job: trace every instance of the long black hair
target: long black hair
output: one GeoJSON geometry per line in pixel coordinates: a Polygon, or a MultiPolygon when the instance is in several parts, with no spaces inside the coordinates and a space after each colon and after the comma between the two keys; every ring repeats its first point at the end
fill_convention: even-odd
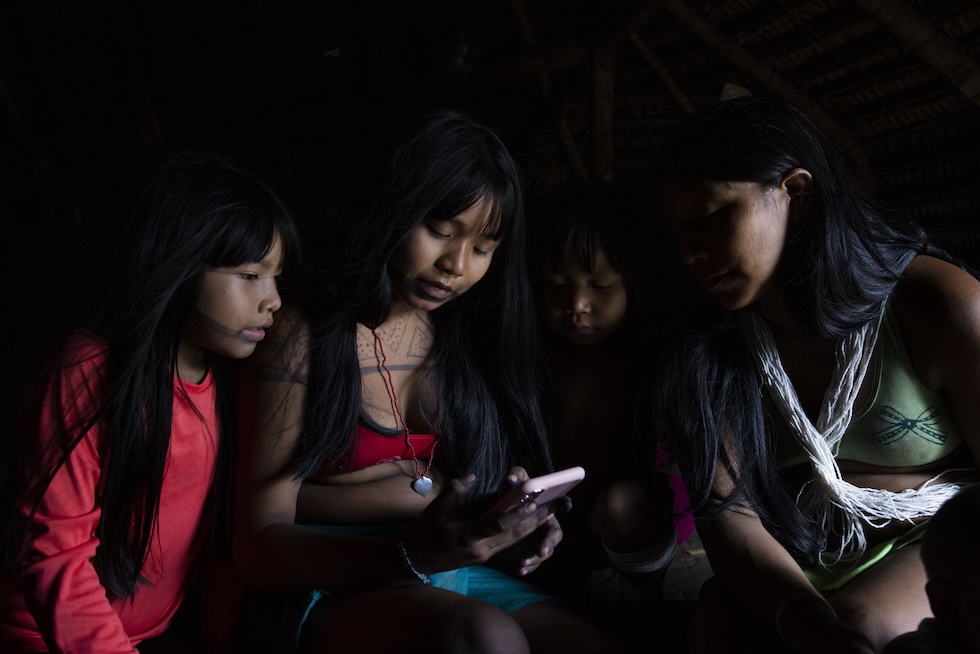
{"type": "MultiPolygon", "coordinates": [[[[656,167],[656,182],[661,188],[675,181],[750,181],[771,189],[793,168],[804,168],[813,176],[805,215],[787,244],[778,273],[788,310],[801,328],[814,337],[837,340],[876,318],[913,256],[933,251],[922,228],[884,212],[860,187],[840,153],[801,112],[788,105],[763,97],[738,97],[716,103],[686,121],[662,144],[656,167]]],[[[689,294],[674,301],[679,308],[697,302],[699,311],[677,311],[674,315],[690,319],[676,326],[679,336],[665,352],[661,375],[659,410],[672,437],[685,480],[706,529],[724,507],[747,501],[781,542],[800,555],[815,555],[818,542],[811,522],[798,511],[774,464],[771,419],[760,392],[761,382],[745,339],[733,315],[705,301],[705,293],[690,282],[690,276],[682,271],[675,289],[689,294]],[[736,482],[736,490],[726,501],[711,496],[716,460],[723,463],[736,482]]]]}
{"type": "MultiPolygon", "coordinates": [[[[29,399],[25,406],[35,408],[22,417],[23,450],[39,449],[40,474],[30,479],[22,510],[35,514],[52,480],[79,443],[92,429],[98,429],[102,467],[97,499],[101,512],[94,565],[110,598],[132,597],[136,593],[156,524],[171,432],[177,356],[183,329],[195,305],[207,269],[260,261],[279,238],[286,261],[299,253],[299,238],[290,213],[270,186],[234,167],[223,156],[185,153],[174,158],[160,168],[145,189],[117,247],[113,286],[106,293],[106,306],[91,330],[105,352],[90,357],[95,371],[87,375],[88,387],[81,392],[90,395],[94,405],[83,416],[73,409],[80,397],[61,397],[57,378],[64,367],[88,364],[68,349],[48,367],[36,392],[54,391],[54,406],[42,407],[29,399]],[[38,435],[39,411],[60,411],[68,420],[64,433],[38,435]]],[[[221,400],[219,384],[219,412],[222,434],[214,489],[226,500],[230,471],[228,403],[221,400]]],[[[25,526],[19,546],[24,547],[32,536],[25,526]]]]}
{"type": "Polygon", "coordinates": [[[424,219],[450,220],[486,197],[492,204],[488,236],[500,240],[486,276],[466,293],[432,312],[435,336],[433,364],[441,443],[440,469],[448,475],[477,474],[477,495],[495,491],[508,465],[523,465],[533,473],[549,469],[550,457],[534,381],[535,336],[536,326],[525,261],[525,219],[523,182],[516,162],[493,131],[455,110],[439,110],[416,118],[370,190],[368,207],[358,216],[347,244],[340,277],[333,282],[335,293],[320,293],[321,307],[313,309],[307,373],[309,388],[300,443],[294,463],[297,478],[305,478],[318,469],[325,455],[340,456],[349,450],[361,410],[361,379],[356,357],[355,338],[357,322],[374,328],[385,320],[393,303],[389,265],[392,254],[424,219]]]}

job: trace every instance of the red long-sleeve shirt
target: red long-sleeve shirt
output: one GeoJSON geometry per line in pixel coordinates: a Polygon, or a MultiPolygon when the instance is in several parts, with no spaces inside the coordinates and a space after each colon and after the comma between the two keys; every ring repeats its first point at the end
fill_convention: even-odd
{"type": "MultiPolygon", "coordinates": [[[[117,652],[133,652],[135,644],[163,633],[183,600],[188,575],[201,549],[204,507],[214,475],[219,436],[214,383],[210,374],[201,384],[190,384],[175,377],[171,439],[160,501],[157,527],[142,574],[150,583],[139,587],[133,599],[109,601],[92,563],[99,541],[96,534],[102,511],[98,501],[102,470],[100,430],[93,427],[78,444],[45,493],[30,526],[33,539],[26,555],[18,561],[19,583],[7,577],[0,581],[0,651],[117,652]]],[[[37,428],[39,446],[75,428],[91,413],[102,384],[104,350],[98,341],[89,336],[75,336],[60,366],[51,369],[39,411],[28,412],[37,428]]],[[[20,506],[20,515],[27,520],[30,506],[20,506]]],[[[21,479],[30,480],[30,471],[21,470],[21,479]]]]}

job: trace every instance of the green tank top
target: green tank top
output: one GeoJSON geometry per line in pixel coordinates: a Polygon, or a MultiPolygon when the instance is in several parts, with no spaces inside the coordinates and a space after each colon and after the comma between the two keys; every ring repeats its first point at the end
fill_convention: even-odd
{"type": "MultiPolygon", "coordinates": [[[[963,436],[952,415],[944,398],[926,388],[917,376],[907,353],[894,313],[889,305],[886,310],[869,372],[875,381],[870,398],[865,406],[857,408],[835,454],[836,458],[889,467],[905,467],[925,465],[937,461],[954,451],[963,441],[963,436]]],[[[785,468],[808,461],[805,453],[788,431],[788,427],[780,421],[777,443],[777,460],[780,467],[785,468]]]]}

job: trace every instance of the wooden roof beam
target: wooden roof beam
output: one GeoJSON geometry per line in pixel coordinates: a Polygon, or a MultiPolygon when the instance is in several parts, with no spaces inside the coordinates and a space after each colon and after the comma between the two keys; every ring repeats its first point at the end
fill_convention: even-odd
{"type": "Polygon", "coordinates": [[[598,49],[611,52],[627,39],[632,39],[633,35],[638,31],[652,18],[663,10],[666,0],[647,0],[623,21],[621,25],[605,34],[604,38],[597,39],[597,42],[602,44],[598,49]]]}
{"type": "MultiPolygon", "coordinates": [[[[536,76],[587,64],[590,60],[590,48],[577,44],[569,44],[533,53],[522,58],[487,66],[484,75],[487,80],[493,82],[504,82],[531,76],[536,76]]],[[[613,53],[616,48],[664,8],[665,0],[649,0],[629,15],[620,26],[597,39],[597,43],[602,44],[593,49],[603,53],[613,53]]],[[[534,49],[535,37],[521,0],[512,0],[511,5],[527,45],[534,49]]]]}
{"type": "MultiPolygon", "coordinates": [[[[524,7],[524,0],[511,0],[511,4],[515,17],[520,25],[522,34],[526,45],[530,48],[534,48],[536,44],[536,39],[534,31],[524,7]]],[[[551,91],[551,87],[549,75],[547,71],[540,71],[538,74],[540,84],[543,95],[548,96],[551,91]]]]}
{"type": "Polygon", "coordinates": [[[980,67],[970,55],[959,48],[954,41],[941,32],[924,17],[904,3],[891,0],[855,0],[858,4],[880,24],[937,71],[948,79],[974,104],[980,105],[980,67]]]}
{"type": "Polygon", "coordinates": [[[665,64],[658,58],[637,33],[631,33],[630,38],[637,50],[650,66],[661,80],[670,94],[682,109],[689,115],[695,113],[695,107],[677,83],[665,64]]]}
{"type": "Polygon", "coordinates": [[[571,44],[531,54],[520,59],[487,66],[483,73],[484,80],[490,82],[501,83],[575,67],[586,64],[589,60],[589,53],[586,47],[576,44],[571,44]]]}
{"type": "Polygon", "coordinates": [[[832,140],[838,144],[853,160],[856,173],[864,186],[874,184],[869,162],[869,151],[865,145],[834,118],[831,114],[788,81],[783,78],[770,66],[760,61],[742,47],[734,43],[682,0],[665,0],[665,9],[709,46],[733,65],[754,79],[776,97],[800,109],[832,140]]]}

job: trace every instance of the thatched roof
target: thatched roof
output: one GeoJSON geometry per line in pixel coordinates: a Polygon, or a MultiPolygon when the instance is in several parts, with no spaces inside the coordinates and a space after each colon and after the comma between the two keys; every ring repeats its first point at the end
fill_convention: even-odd
{"type": "MultiPolygon", "coordinates": [[[[490,69],[503,98],[520,97],[518,71],[554,98],[551,125],[545,124],[530,155],[533,179],[545,183],[576,173],[575,161],[587,161],[576,174],[613,176],[644,165],[660,136],[682,116],[730,91],[774,95],[802,109],[843,149],[868,187],[891,206],[910,214],[947,238],[974,240],[980,206],[980,4],[971,1],[843,0],[796,2],[789,0],[653,0],[598,19],[583,8],[578,10],[578,25],[595,35],[588,42],[568,29],[569,18],[559,19],[561,2],[511,1],[514,22],[527,36],[524,56],[490,69]],[[593,139],[604,132],[610,143],[598,146],[593,139]],[[607,98],[593,93],[605,86],[607,98]]],[[[520,123],[523,107],[513,104],[513,120],[520,123]]]]}
{"type": "Polygon", "coordinates": [[[663,134],[686,114],[731,89],[776,95],[805,111],[845,150],[865,184],[885,201],[965,249],[975,247],[980,200],[975,178],[980,164],[980,4],[973,0],[664,0],[430,0],[412,3],[390,0],[160,2],[135,3],[6,4],[0,19],[5,107],[5,182],[0,182],[3,196],[51,188],[52,176],[66,206],[117,177],[143,172],[168,152],[186,147],[221,149],[237,155],[282,189],[299,215],[311,221],[343,220],[346,194],[392,128],[418,109],[441,104],[456,105],[495,125],[523,163],[532,193],[571,177],[605,178],[639,176],[663,134]]]}
{"type": "Polygon", "coordinates": [[[351,193],[378,147],[415,111],[439,105],[454,105],[495,126],[522,163],[532,194],[572,177],[639,179],[663,135],[689,112],[732,89],[777,95],[809,114],[847,153],[864,181],[881,200],[919,220],[958,255],[980,268],[980,80],[980,4],[973,0],[547,0],[295,0],[159,0],[55,3],[15,0],[0,3],[0,201],[7,230],[9,299],[19,312],[6,339],[16,350],[9,380],[28,379],[62,326],[100,303],[100,297],[81,292],[92,268],[107,259],[115,231],[152,169],[169,154],[186,149],[225,151],[278,187],[313,238],[331,240],[335,227],[346,220],[351,193]]]}

